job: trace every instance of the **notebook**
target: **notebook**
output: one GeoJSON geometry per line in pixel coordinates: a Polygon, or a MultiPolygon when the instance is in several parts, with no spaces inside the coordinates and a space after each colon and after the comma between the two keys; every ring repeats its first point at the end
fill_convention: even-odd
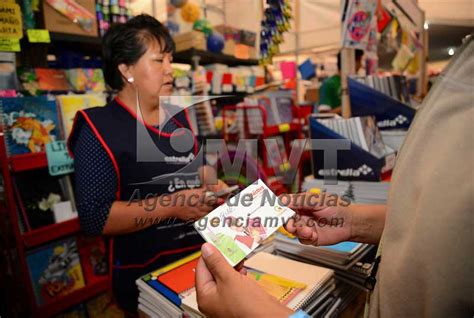
{"type": "Polygon", "coordinates": [[[299,262],[281,257],[264,252],[260,252],[245,262],[246,267],[252,268],[266,273],[282,277],[305,284],[307,288],[303,290],[286,305],[293,310],[297,310],[305,306],[314,294],[318,292],[321,287],[333,276],[333,271],[329,269],[299,262]]]}
{"type": "MultiPolygon", "coordinates": [[[[136,281],[140,292],[139,303],[147,310],[157,313],[177,313],[181,311],[198,316],[202,315],[199,311],[197,301],[197,297],[195,289],[195,271],[200,255],[199,251],[182,259],[150,273],[142,277],[136,281]]],[[[248,268],[247,276],[255,281],[269,294],[285,305],[289,306],[289,304],[300,298],[301,293],[306,295],[309,286],[305,283],[263,271],[259,268],[248,268]]]]}
{"type": "Polygon", "coordinates": [[[72,129],[75,116],[77,111],[88,108],[98,106],[104,106],[106,103],[106,96],[103,94],[85,94],[77,95],[71,94],[69,95],[61,95],[57,97],[58,102],[61,112],[62,125],[64,136],[67,139],[72,129]]]}

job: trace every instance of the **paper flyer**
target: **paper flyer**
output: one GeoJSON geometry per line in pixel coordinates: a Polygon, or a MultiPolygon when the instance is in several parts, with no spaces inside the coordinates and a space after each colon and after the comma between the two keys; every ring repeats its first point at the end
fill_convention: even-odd
{"type": "Polygon", "coordinates": [[[366,50],[368,45],[371,28],[377,26],[372,23],[377,3],[373,0],[362,1],[358,0],[350,0],[345,14],[345,18],[343,22],[342,35],[341,39],[342,39],[341,47],[366,50]]]}
{"type": "Polygon", "coordinates": [[[272,234],[290,218],[296,213],[292,210],[279,203],[278,198],[265,184],[261,179],[249,186],[204,217],[194,223],[194,227],[203,237],[208,242],[212,244],[219,249],[231,265],[235,266],[254,250],[262,242],[272,234]]]}

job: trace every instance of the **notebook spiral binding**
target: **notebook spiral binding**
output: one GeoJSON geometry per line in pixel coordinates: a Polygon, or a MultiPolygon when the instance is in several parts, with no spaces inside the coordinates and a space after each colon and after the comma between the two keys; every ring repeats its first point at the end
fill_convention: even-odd
{"type": "Polygon", "coordinates": [[[314,300],[314,297],[319,289],[321,285],[320,283],[319,285],[315,286],[312,291],[308,295],[295,305],[292,309],[297,310],[298,310],[305,307],[314,300]]]}

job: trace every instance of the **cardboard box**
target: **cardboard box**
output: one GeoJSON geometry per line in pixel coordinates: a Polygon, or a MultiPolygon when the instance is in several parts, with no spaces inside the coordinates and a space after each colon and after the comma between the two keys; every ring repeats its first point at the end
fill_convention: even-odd
{"type": "Polygon", "coordinates": [[[76,2],[82,6],[90,12],[94,17],[93,26],[90,32],[85,31],[83,28],[66,17],[59,12],[55,10],[52,6],[43,1],[43,8],[45,24],[45,28],[52,32],[72,34],[85,36],[98,37],[98,29],[96,15],[95,4],[95,0],[76,0],[76,2]]]}
{"type": "Polygon", "coordinates": [[[236,44],[243,44],[252,47],[256,47],[256,33],[248,30],[237,29],[237,28],[227,25],[218,25],[214,27],[214,30],[222,34],[226,39],[226,40],[233,39],[236,44]]]}
{"type": "Polygon", "coordinates": [[[176,48],[176,52],[178,52],[193,48],[201,50],[207,50],[206,38],[204,33],[199,31],[191,31],[180,34],[174,36],[173,39],[175,43],[176,48]]]}

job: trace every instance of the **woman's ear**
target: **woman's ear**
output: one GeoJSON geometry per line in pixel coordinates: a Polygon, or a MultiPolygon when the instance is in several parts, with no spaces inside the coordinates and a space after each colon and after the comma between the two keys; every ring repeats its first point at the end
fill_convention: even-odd
{"type": "Polygon", "coordinates": [[[122,63],[118,65],[118,68],[121,74],[121,75],[127,82],[132,83],[134,82],[134,76],[133,78],[131,67],[123,63],[122,63]]]}

